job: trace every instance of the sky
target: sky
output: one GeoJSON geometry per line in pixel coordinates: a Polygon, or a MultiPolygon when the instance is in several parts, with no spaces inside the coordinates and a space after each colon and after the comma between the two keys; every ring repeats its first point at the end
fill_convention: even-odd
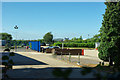
{"type": "Polygon", "coordinates": [[[48,32],[52,32],[54,39],[57,38],[63,38],[67,37],[69,38],[78,37],[78,39],[81,35],[83,38],[84,39],[89,38],[94,36],[94,35],[99,33],[99,30],[102,25],[103,16],[101,16],[105,13],[105,9],[106,7],[104,3],[105,2],[3,2],[2,5],[2,32],[6,32],[13,35],[13,39],[20,39],[29,40],[27,39],[33,40],[38,39],[42,39],[44,35],[48,32]],[[18,27],[17,31],[16,29],[15,31],[14,27],[16,24],[18,27]],[[89,36],[88,35],[89,33],[89,36]]]}

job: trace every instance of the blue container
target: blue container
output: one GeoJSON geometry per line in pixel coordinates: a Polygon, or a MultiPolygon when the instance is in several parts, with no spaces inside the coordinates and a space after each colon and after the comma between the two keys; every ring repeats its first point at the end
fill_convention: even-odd
{"type": "Polygon", "coordinates": [[[29,41],[29,48],[36,51],[40,52],[40,41],[29,41]]]}

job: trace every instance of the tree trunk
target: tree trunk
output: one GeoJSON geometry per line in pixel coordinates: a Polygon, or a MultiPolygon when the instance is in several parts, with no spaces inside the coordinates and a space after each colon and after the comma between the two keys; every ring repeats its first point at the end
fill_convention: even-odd
{"type": "Polygon", "coordinates": [[[109,66],[113,66],[113,61],[111,55],[109,58],[109,66]]]}

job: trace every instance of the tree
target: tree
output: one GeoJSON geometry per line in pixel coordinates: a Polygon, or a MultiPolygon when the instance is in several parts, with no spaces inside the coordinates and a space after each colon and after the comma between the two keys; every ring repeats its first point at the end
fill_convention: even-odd
{"type": "Polygon", "coordinates": [[[65,40],[64,39],[65,42],[69,42],[69,38],[68,37],[64,38],[65,40]]]}
{"type": "Polygon", "coordinates": [[[79,39],[82,40],[83,40],[82,36],[81,35],[79,39]]]}
{"type": "Polygon", "coordinates": [[[100,42],[100,38],[101,34],[97,34],[93,36],[92,40],[95,42],[100,42]]]}
{"type": "Polygon", "coordinates": [[[7,33],[0,33],[0,39],[3,40],[12,40],[12,35],[7,33]]]}
{"type": "Polygon", "coordinates": [[[44,40],[42,39],[38,39],[38,41],[41,41],[39,42],[44,43],[44,40]]]}
{"type": "Polygon", "coordinates": [[[75,36],[74,38],[70,39],[74,41],[74,40],[78,40],[77,39],[75,36]]]}
{"type": "Polygon", "coordinates": [[[47,43],[52,43],[53,39],[53,34],[52,36],[51,32],[49,32],[45,34],[43,38],[46,44],[47,43]]]}
{"type": "Polygon", "coordinates": [[[113,63],[114,61],[115,65],[120,65],[120,2],[105,2],[106,7],[107,6],[105,14],[103,15],[103,19],[104,19],[102,23],[102,27],[100,29],[100,35],[101,33],[100,40],[101,40],[99,48],[98,47],[99,55],[98,53],[99,58],[105,61],[108,61],[109,59],[109,64],[110,66],[114,64],[113,63]]]}

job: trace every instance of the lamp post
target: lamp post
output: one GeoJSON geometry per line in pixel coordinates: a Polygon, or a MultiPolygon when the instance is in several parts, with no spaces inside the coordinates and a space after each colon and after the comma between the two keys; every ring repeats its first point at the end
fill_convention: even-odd
{"type": "Polygon", "coordinates": [[[62,41],[62,50],[64,47],[64,40],[62,38],[61,43],[62,41]]]}
{"type": "MultiPolygon", "coordinates": [[[[17,52],[17,30],[16,32],[16,41],[15,48],[17,52]]],[[[14,28],[16,31],[18,28],[17,24],[14,28]]]]}
{"type": "Polygon", "coordinates": [[[89,33],[88,35],[88,40],[89,38],[89,33]]]}

